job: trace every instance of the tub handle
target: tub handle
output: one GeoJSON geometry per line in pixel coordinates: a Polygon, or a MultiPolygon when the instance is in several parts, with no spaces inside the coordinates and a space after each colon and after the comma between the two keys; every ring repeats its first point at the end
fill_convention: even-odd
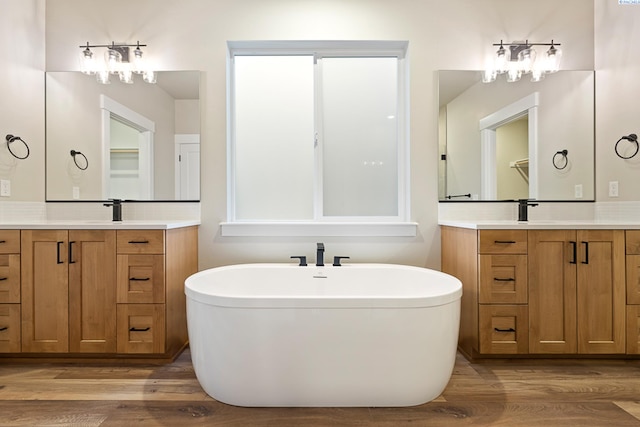
{"type": "Polygon", "coordinates": [[[350,257],[348,256],[334,256],[333,266],[341,266],[341,259],[350,259],[350,257]]]}
{"type": "Polygon", "coordinates": [[[494,281],[508,282],[512,282],[516,280],[513,278],[500,278],[494,277],[494,281]]]}
{"type": "Polygon", "coordinates": [[[148,281],[151,279],[147,277],[145,278],[140,278],[132,277],[128,280],[133,281],[148,281]]]}
{"type": "Polygon", "coordinates": [[[307,266],[306,256],[292,256],[289,258],[294,259],[299,259],[299,266],[307,266]]]}
{"type": "Polygon", "coordinates": [[[517,331],[513,328],[503,329],[498,328],[494,328],[495,331],[498,332],[502,332],[507,333],[511,332],[515,332],[517,331]]]}
{"type": "Polygon", "coordinates": [[[148,331],[152,328],[148,327],[144,328],[138,328],[132,327],[128,330],[131,332],[143,332],[148,331]]]}

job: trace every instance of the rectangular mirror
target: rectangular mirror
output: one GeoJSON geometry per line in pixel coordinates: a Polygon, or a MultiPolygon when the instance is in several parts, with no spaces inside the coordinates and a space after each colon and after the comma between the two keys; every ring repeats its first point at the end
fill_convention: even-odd
{"type": "Polygon", "coordinates": [[[542,81],[532,83],[525,75],[520,81],[508,82],[502,74],[492,83],[482,83],[482,71],[456,71],[438,71],[439,123],[439,197],[440,201],[511,200],[525,198],[554,201],[593,201],[595,197],[594,122],[594,71],[561,71],[546,75],[542,81]]]}
{"type": "Polygon", "coordinates": [[[162,71],[157,73],[157,84],[148,84],[137,78],[132,85],[123,83],[116,78],[109,84],[99,84],[95,77],[78,72],[46,72],[46,200],[51,201],[124,199],[130,200],[195,201],[200,200],[200,71],[162,71]]]}

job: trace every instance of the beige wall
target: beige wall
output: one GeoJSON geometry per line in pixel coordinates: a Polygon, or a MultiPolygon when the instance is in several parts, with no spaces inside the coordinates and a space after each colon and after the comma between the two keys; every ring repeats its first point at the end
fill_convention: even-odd
{"type": "Polygon", "coordinates": [[[0,179],[11,181],[11,197],[0,197],[0,201],[44,201],[44,144],[45,139],[44,124],[44,93],[45,41],[45,0],[3,0],[0,4],[0,55],[3,59],[3,64],[0,68],[0,179]],[[8,134],[19,136],[29,144],[30,156],[23,160],[17,160],[8,152],[5,137],[8,134]]]}
{"type": "MultiPolygon", "coordinates": [[[[485,55],[495,49],[490,45],[500,40],[559,40],[565,50],[563,69],[592,69],[594,65],[594,2],[582,0],[393,0],[219,0],[112,0],[105,2],[90,0],[46,0],[46,70],[53,71],[77,69],[78,45],[85,43],[132,42],[138,40],[149,45],[147,55],[156,59],[158,69],[198,69],[203,71],[202,92],[202,223],[200,237],[200,267],[255,261],[287,261],[291,254],[313,254],[314,241],[324,240],[328,254],[350,255],[354,262],[393,262],[438,268],[440,263],[439,230],[437,224],[438,185],[437,181],[438,153],[437,111],[435,69],[476,69],[484,67],[485,55]],[[278,40],[297,39],[384,39],[409,41],[411,88],[411,219],[421,224],[417,238],[220,238],[218,223],[226,219],[226,40],[278,40]]],[[[43,115],[39,112],[43,103],[42,77],[29,80],[29,104],[24,116],[14,112],[13,120],[24,119],[38,133],[34,139],[42,141],[43,115]]],[[[33,0],[4,0],[11,12],[40,27],[44,23],[33,16],[43,12],[35,6],[45,2],[33,0]]],[[[43,200],[44,186],[43,159],[35,157],[31,172],[37,189],[24,191],[29,200],[43,200]]],[[[0,14],[3,32],[16,27],[13,17],[0,14]]],[[[8,100],[3,99],[0,109],[14,111],[8,100]]],[[[22,31],[34,38],[33,27],[27,23],[22,31]]],[[[20,50],[33,45],[32,40],[20,41],[20,50]]],[[[0,54],[13,48],[0,43],[0,54]]],[[[10,84],[0,82],[0,89],[11,88],[10,84]]],[[[16,67],[29,63],[26,57],[16,67]]],[[[23,92],[11,91],[16,96],[23,92]]]]}

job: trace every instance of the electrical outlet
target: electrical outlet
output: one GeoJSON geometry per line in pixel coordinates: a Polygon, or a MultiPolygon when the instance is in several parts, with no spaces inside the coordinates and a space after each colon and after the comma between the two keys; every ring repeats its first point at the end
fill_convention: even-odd
{"type": "Polygon", "coordinates": [[[11,191],[10,180],[0,180],[0,196],[4,197],[8,197],[11,195],[11,191]]]}
{"type": "Polygon", "coordinates": [[[619,193],[618,181],[610,181],[609,184],[609,197],[618,197],[619,193]]]}
{"type": "Polygon", "coordinates": [[[80,191],[79,187],[75,186],[72,189],[72,195],[73,199],[79,199],[80,197],[80,191]]]}
{"type": "Polygon", "coordinates": [[[577,199],[579,199],[583,197],[583,188],[582,184],[576,184],[574,188],[574,197],[577,199]]]}

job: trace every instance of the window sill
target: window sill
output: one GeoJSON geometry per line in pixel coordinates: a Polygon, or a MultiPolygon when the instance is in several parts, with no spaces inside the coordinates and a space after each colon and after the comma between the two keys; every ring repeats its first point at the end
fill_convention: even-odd
{"type": "Polygon", "coordinates": [[[412,222],[311,222],[221,222],[220,227],[221,236],[226,237],[271,237],[312,236],[363,237],[415,237],[417,233],[418,223],[412,222]]]}

